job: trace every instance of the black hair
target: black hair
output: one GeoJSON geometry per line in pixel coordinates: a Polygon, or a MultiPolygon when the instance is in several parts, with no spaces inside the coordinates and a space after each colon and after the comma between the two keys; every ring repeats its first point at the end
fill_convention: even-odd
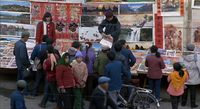
{"type": "Polygon", "coordinates": [[[107,51],[110,51],[110,48],[106,50],[102,50],[103,53],[107,53],[107,51]]]}
{"type": "Polygon", "coordinates": [[[156,56],[158,58],[160,58],[161,57],[159,52],[158,51],[158,47],[154,45],[153,45],[150,50],[151,50],[151,53],[156,53],[155,57],[156,56]]]}
{"type": "Polygon", "coordinates": [[[173,67],[175,71],[179,71],[179,76],[182,77],[184,76],[184,70],[183,72],[182,67],[180,63],[178,62],[177,62],[173,64],[173,67]]]}
{"type": "Polygon", "coordinates": [[[122,44],[119,42],[117,42],[114,46],[114,48],[116,52],[120,52],[122,48],[122,44]]]}
{"type": "Polygon", "coordinates": [[[44,43],[45,41],[46,43],[46,39],[50,37],[48,35],[44,35],[42,39],[44,43]]]}
{"type": "Polygon", "coordinates": [[[66,53],[65,56],[65,58],[68,57],[70,58],[70,54],[68,53],[66,53]]]}
{"type": "Polygon", "coordinates": [[[26,88],[18,87],[17,85],[17,90],[22,91],[26,88]]]}
{"type": "Polygon", "coordinates": [[[108,59],[111,61],[113,61],[115,58],[115,53],[113,51],[109,51],[107,54],[108,59]]]}
{"type": "Polygon", "coordinates": [[[117,42],[119,42],[123,45],[125,45],[126,41],[123,39],[122,39],[117,42]]]}
{"type": "Polygon", "coordinates": [[[81,44],[77,41],[75,41],[72,43],[72,47],[77,48],[75,49],[79,49],[80,45],[81,44]]]}
{"type": "Polygon", "coordinates": [[[143,45],[142,47],[141,45],[140,50],[144,50],[143,45]]]}
{"type": "Polygon", "coordinates": [[[46,50],[47,50],[49,54],[52,53],[54,54],[54,49],[53,45],[50,44],[46,46],[46,50]]]}
{"type": "Polygon", "coordinates": [[[138,49],[139,51],[139,46],[137,45],[135,45],[135,49],[138,49]]]}
{"type": "Polygon", "coordinates": [[[47,46],[48,45],[52,45],[54,41],[52,38],[47,38],[46,41],[47,46]]]}
{"type": "Polygon", "coordinates": [[[87,46],[86,44],[86,50],[85,63],[88,63],[89,61],[88,53],[88,49],[93,45],[91,44],[93,43],[89,42],[84,43],[89,45],[87,46]]]}
{"type": "Polygon", "coordinates": [[[44,14],[44,15],[43,19],[41,20],[46,21],[46,18],[49,17],[51,18],[50,21],[52,22],[52,17],[51,13],[47,12],[44,14]]]}

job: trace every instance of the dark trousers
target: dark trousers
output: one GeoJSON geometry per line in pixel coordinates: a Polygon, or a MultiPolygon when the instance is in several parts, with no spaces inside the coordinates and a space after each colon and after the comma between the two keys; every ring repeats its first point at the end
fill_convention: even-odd
{"type": "Polygon", "coordinates": [[[184,92],[182,96],[182,105],[185,105],[187,101],[188,91],[189,88],[190,90],[190,96],[191,106],[194,106],[196,101],[196,85],[186,85],[187,87],[188,88],[184,89],[184,92]]]}
{"type": "Polygon", "coordinates": [[[26,87],[24,91],[23,90],[23,95],[28,96],[29,94],[29,86],[30,82],[29,79],[24,79],[23,76],[22,72],[23,74],[22,69],[18,69],[18,74],[17,81],[20,80],[25,80],[26,82],[26,87]]]}
{"type": "Polygon", "coordinates": [[[150,79],[149,77],[149,90],[150,88],[153,92],[154,93],[155,91],[155,95],[156,99],[160,99],[160,91],[161,79],[150,79]],[[154,88],[155,86],[155,90],[154,92],[154,88]]]}
{"type": "Polygon", "coordinates": [[[180,97],[181,96],[174,96],[170,95],[172,107],[172,109],[178,109],[178,104],[180,97]]]}
{"type": "Polygon", "coordinates": [[[90,97],[93,91],[93,77],[94,79],[93,75],[89,75],[87,79],[86,86],[84,89],[84,97],[88,99],[90,99],[90,97]]]}
{"type": "Polygon", "coordinates": [[[66,93],[62,94],[62,98],[64,105],[64,109],[72,109],[71,102],[71,94],[73,90],[73,88],[65,88],[66,93]]]}

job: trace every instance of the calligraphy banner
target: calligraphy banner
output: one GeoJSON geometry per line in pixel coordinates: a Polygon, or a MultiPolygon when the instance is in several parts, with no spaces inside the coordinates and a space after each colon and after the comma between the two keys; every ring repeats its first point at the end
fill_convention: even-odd
{"type": "Polygon", "coordinates": [[[159,16],[158,16],[156,13],[154,17],[155,17],[155,45],[159,48],[163,49],[163,17],[159,16]]]}

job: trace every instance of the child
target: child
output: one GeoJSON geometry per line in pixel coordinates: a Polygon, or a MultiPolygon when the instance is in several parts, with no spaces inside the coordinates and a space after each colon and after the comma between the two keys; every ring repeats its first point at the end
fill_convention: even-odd
{"type": "Polygon", "coordinates": [[[178,102],[180,97],[184,92],[184,84],[189,78],[189,76],[186,70],[184,69],[182,69],[182,67],[180,63],[175,63],[173,64],[174,72],[170,73],[170,74],[167,79],[169,83],[170,83],[168,88],[167,91],[170,95],[171,99],[172,109],[178,109],[178,102]]]}
{"type": "Polygon", "coordinates": [[[62,94],[64,106],[64,109],[69,109],[73,108],[71,106],[71,99],[70,97],[73,90],[73,86],[74,88],[77,82],[78,84],[78,79],[72,72],[71,66],[69,60],[70,62],[70,55],[69,53],[65,53],[65,55],[64,53],[61,59],[58,63],[56,69],[56,78],[60,91],[62,94]]]}
{"type": "Polygon", "coordinates": [[[75,97],[74,105],[73,109],[82,109],[81,105],[82,101],[82,97],[83,89],[85,86],[86,81],[88,76],[88,72],[86,64],[82,62],[83,58],[83,56],[81,52],[79,51],[78,50],[75,56],[75,60],[71,63],[72,68],[72,72],[79,80],[79,84],[76,84],[76,86],[73,90],[75,97]]]}

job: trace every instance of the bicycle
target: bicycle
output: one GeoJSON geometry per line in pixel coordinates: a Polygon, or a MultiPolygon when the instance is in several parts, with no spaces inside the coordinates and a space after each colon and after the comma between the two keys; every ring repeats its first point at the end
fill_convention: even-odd
{"type": "Polygon", "coordinates": [[[159,101],[158,101],[152,93],[152,90],[138,87],[131,85],[129,85],[123,84],[123,87],[131,87],[132,89],[132,91],[128,99],[128,101],[126,101],[119,93],[118,96],[119,100],[123,103],[123,105],[129,109],[159,109],[160,105],[159,101]]]}

